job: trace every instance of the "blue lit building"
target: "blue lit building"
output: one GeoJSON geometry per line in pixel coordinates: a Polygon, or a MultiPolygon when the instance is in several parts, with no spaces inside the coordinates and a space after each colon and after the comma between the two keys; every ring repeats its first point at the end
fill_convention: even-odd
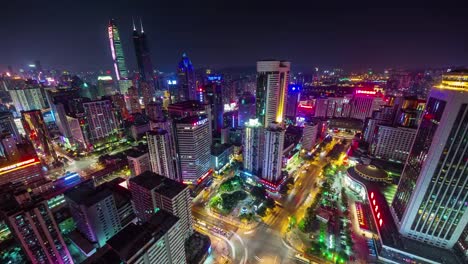
{"type": "Polygon", "coordinates": [[[285,115],[287,119],[295,121],[297,113],[297,109],[300,98],[300,94],[302,89],[302,85],[293,84],[289,85],[287,94],[285,115]]]}
{"type": "Polygon", "coordinates": [[[177,100],[175,101],[197,100],[196,91],[196,80],[193,66],[191,61],[185,53],[183,53],[182,57],[178,65],[177,70],[178,82],[179,90],[176,96],[177,100]]]}

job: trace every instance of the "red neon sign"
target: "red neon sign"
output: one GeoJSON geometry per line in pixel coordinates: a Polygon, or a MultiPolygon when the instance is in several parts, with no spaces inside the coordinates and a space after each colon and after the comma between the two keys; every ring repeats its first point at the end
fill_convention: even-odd
{"type": "Polygon", "coordinates": [[[379,221],[379,226],[381,227],[383,223],[383,220],[381,218],[379,221]]]}
{"type": "Polygon", "coordinates": [[[374,197],[374,193],[372,191],[371,193],[371,199],[375,198],[374,197]]]}
{"type": "Polygon", "coordinates": [[[375,212],[379,211],[378,210],[378,205],[376,205],[375,208],[375,212]]]}
{"type": "Polygon", "coordinates": [[[361,94],[370,95],[374,95],[378,92],[366,90],[355,90],[355,94],[361,94]]]}

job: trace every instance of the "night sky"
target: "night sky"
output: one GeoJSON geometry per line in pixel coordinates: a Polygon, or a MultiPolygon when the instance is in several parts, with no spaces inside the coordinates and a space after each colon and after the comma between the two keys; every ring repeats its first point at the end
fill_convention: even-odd
{"type": "Polygon", "coordinates": [[[149,39],[153,63],[156,68],[165,71],[173,71],[182,53],[186,51],[196,67],[254,67],[257,60],[268,58],[286,59],[292,61],[293,69],[306,71],[315,66],[326,67],[339,67],[349,70],[361,70],[371,67],[378,70],[387,67],[410,68],[468,65],[468,8],[454,6],[450,9],[440,6],[429,6],[423,3],[405,8],[373,7],[369,5],[359,5],[354,1],[346,1],[346,6],[330,0],[335,5],[323,6],[313,3],[319,1],[230,1],[170,0],[162,1],[76,0],[18,1],[11,0],[0,3],[0,71],[11,65],[16,68],[39,59],[44,68],[68,69],[74,71],[111,69],[111,60],[106,28],[109,18],[115,18],[120,30],[129,69],[135,69],[135,57],[131,40],[131,17],[142,17],[145,31],[149,39]]]}

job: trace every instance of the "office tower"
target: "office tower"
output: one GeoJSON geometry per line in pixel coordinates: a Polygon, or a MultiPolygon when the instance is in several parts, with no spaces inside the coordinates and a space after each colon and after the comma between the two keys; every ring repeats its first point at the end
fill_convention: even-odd
{"type": "Polygon", "coordinates": [[[213,124],[214,132],[218,134],[220,133],[223,126],[223,114],[224,110],[223,99],[222,88],[223,88],[219,82],[211,82],[204,87],[204,92],[206,95],[206,102],[211,106],[213,117],[213,124]]]}
{"type": "Polygon", "coordinates": [[[319,126],[317,123],[309,122],[305,124],[304,123],[303,133],[302,144],[302,148],[306,150],[307,151],[311,151],[314,147],[317,141],[318,130],[318,126],[319,126]]]}
{"type": "Polygon", "coordinates": [[[240,127],[244,127],[245,123],[249,122],[250,119],[255,119],[256,114],[256,110],[255,97],[252,93],[248,92],[244,92],[238,101],[238,126],[240,127]]]}
{"type": "Polygon", "coordinates": [[[215,144],[212,145],[211,152],[211,161],[213,169],[218,172],[226,166],[230,161],[232,157],[233,153],[233,145],[215,143],[215,144]]]}
{"type": "Polygon", "coordinates": [[[129,114],[125,100],[125,96],[122,94],[121,94],[118,93],[111,96],[111,100],[114,108],[116,112],[118,112],[120,116],[126,119],[129,117],[129,114]]]}
{"type": "Polygon", "coordinates": [[[423,116],[397,189],[396,195],[392,203],[392,213],[399,228],[400,233],[407,237],[444,248],[452,248],[466,226],[468,221],[468,211],[466,210],[468,201],[468,172],[467,168],[468,144],[467,132],[468,128],[468,71],[456,71],[444,75],[441,84],[434,87],[430,93],[423,116]]]}
{"type": "Polygon", "coordinates": [[[392,161],[400,162],[404,163],[408,156],[413,141],[416,134],[416,129],[400,127],[394,127],[382,125],[378,125],[376,134],[371,145],[371,154],[378,158],[387,160],[392,161]]]}
{"type": "Polygon", "coordinates": [[[139,100],[138,91],[136,87],[133,86],[129,88],[127,94],[125,95],[125,99],[128,107],[127,108],[131,111],[129,112],[133,114],[136,113],[141,113],[141,106],[139,100]]]}
{"type": "Polygon", "coordinates": [[[109,136],[116,135],[118,131],[118,126],[114,115],[112,111],[112,106],[110,100],[97,100],[94,101],[83,103],[84,111],[86,116],[86,120],[88,127],[88,139],[92,142],[109,137],[109,136]]]}
{"type": "Polygon", "coordinates": [[[25,255],[31,263],[57,263],[72,264],[73,260],[61,235],[60,230],[51,212],[48,207],[47,201],[41,200],[31,199],[30,194],[26,192],[14,197],[1,197],[2,204],[0,206],[0,216],[4,219],[13,235],[19,243],[25,255]]]}
{"type": "Polygon", "coordinates": [[[293,85],[288,85],[288,89],[286,98],[285,115],[290,120],[294,123],[296,118],[298,103],[299,103],[300,95],[302,88],[301,86],[296,84],[291,84],[293,85]]]}
{"type": "MultiPolygon", "coordinates": [[[[140,21],[140,31],[139,33],[133,23],[133,40],[138,69],[140,74],[141,80],[147,82],[150,86],[154,86],[153,69],[151,58],[146,35],[144,32],[141,20],[140,21]]],[[[141,95],[141,91],[137,94],[141,95]]]]}
{"type": "Polygon", "coordinates": [[[144,81],[141,81],[140,84],[140,88],[142,99],[143,106],[146,108],[146,107],[149,103],[153,101],[153,96],[154,98],[155,92],[153,86],[153,85],[148,82],[144,81]]]}
{"type": "Polygon", "coordinates": [[[186,53],[183,53],[182,58],[179,63],[177,68],[178,86],[179,88],[177,96],[176,94],[177,101],[197,100],[196,93],[196,80],[193,66],[191,60],[187,57],[186,53]]]}
{"type": "Polygon", "coordinates": [[[20,157],[20,153],[19,153],[16,140],[10,135],[8,134],[0,135],[1,143],[0,148],[2,157],[8,160],[14,160],[19,158],[20,157]]]}
{"type": "Polygon", "coordinates": [[[48,107],[48,104],[44,90],[45,89],[37,84],[33,83],[29,80],[19,84],[21,85],[12,87],[8,87],[8,91],[10,94],[13,103],[18,114],[22,111],[37,110],[43,109],[48,107]]]}
{"type": "Polygon", "coordinates": [[[145,151],[132,150],[127,152],[127,158],[131,174],[132,177],[136,176],[148,170],[151,170],[151,165],[150,160],[149,153],[145,151]]]}
{"type": "Polygon", "coordinates": [[[108,32],[109,40],[115,73],[117,81],[128,78],[128,75],[121,41],[119,31],[115,23],[114,19],[110,19],[108,27],[108,32]]]}
{"type": "Polygon", "coordinates": [[[177,216],[180,220],[180,227],[184,232],[185,239],[193,233],[191,207],[191,201],[190,192],[187,185],[178,182],[150,171],[147,171],[139,175],[130,179],[129,186],[132,196],[136,216],[143,222],[147,222],[154,214],[160,210],[163,210],[177,216]]]}
{"type": "Polygon", "coordinates": [[[98,76],[97,83],[97,85],[98,97],[109,96],[110,96],[116,93],[117,92],[115,86],[114,82],[111,76],[106,75],[104,76],[98,76]]]}
{"type": "Polygon", "coordinates": [[[236,127],[237,129],[238,121],[238,111],[228,111],[230,112],[225,112],[223,115],[223,127],[227,127],[235,129],[236,127]]]}
{"type": "Polygon", "coordinates": [[[39,158],[46,164],[57,161],[57,156],[52,143],[52,139],[50,135],[49,131],[44,121],[42,114],[40,110],[33,110],[29,111],[22,111],[22,123],[26,133],[33,145],[39,158]]]}
{"type": "Polygon", "coordinates": [[[351,107],[350,116],[352,118],[364,120],[369,117],[371,117],[373,112],[379,109],[385,103],[379,95],[375,91],[365,90],[355,90],[353,97],[350,103],[351,107]]]}
{"type": "Polygon", "coordinates": [[[210,164],[211,134],[208,118],[204,115],[198,116],[191,116],[177,120],[174,120],[174,133],[176,145],[176,151],[179,156],[181,177],[184,183],[193,184],[199,184],[211,173],[210,164]]]}
{"type": "MultiPolygon", "coordinates": [[[[191,116],[198,116],[205,115],[208,120],[212,120],[212,113],[210,105],[201,103],[195,100],[188,100],[190,101],[185,101],[172,104],[168,105],[168,113],[170,118],[175,120],[191,116]]],[[[212,123],[208,121],[209,127],[209,132],[213,131],[212,128],[212,123]]],[[[211,145],[212,139],[210,135],[209,139],[211,145]]]]}
{"type": "Polygon", "coordinates": [[[106,188],[94,188],[92,180],[81,184],[66,192],[65,195],[65,199],[70,209],[74,221],[79,232],[91,243],[97,243],[101,247],[112,237],[120,231],[122,227],[120,221],[115,202],[112,192],[106,188]]]}
{"type": "Polygon", "coordinates": [[[153,101],[148,103],[150,104],[146,105],[145,106],[145,110],[146,114],[151,121],[159,121],[164,120],[165,117],[164,116],[163,109],[162,100],[158,99],[160,100],[153,101]]]}
{"type": "Polygon", "coordinates": [[[13,116],[11,112],[0,112],[0,132],[9,134],[15,139],[17,143],[21,143],[22,139],[17,127],[16,126],[13,116]]]}
{"type": "Polygon", "coordinates": [[[147,137],[151,170],[156,173],[163,176],[180,182],[182,179],[179,170],[178,160],[178,156],[175,150],[174,140],[172,134],[166,130],[159,128],[154,129],[154,130],[147,132],[147,137]]]}
{"type": "Polygon", "coordinates": [[[265,138],[264,129],[262,124],[258,122],[258,119],[251,119],[245,123],[244,134],[242,138],[243,140],[243,165],[245,170],[255,175],[260,176],[262,165],[263,167],[264,149],[264,136],[265,138]]]}
{"type": "Polygon", "coordinates": [[[264,155],[262,171],[262,178],[270,183],[274,184],[279,182],[282,178],[282,163],[284,143],[285,131],[278,122],[272,122],[265,131],[264,151],[264,155]]]}
{"type": "Polygon", "coordinates": [[[64,104],[59,102],[55,102],[57,103],[51,103],[51,107],[54,115],[55,121],[56,124],[60,132],[64,138],[70,139],[71,137],[71,133],[70,128],[68,125],[66,112],[64,104]]]}
{"type": "Polygon", "coordinates": [[[284,61],[257,61],[257,80],[256,103],[256,115],[260,123],[267,127],[272,122],[276,122],[280,123],[284,121],[287,91],[290,75],[290,62],[284,61]]]}
{"type": "Polygon", "coordinates": [[[128,79],[120,79],[122,80],[118,80],[118,91],[123,95],[127,93],[129,88],[132,86],[133,86],[133,81],[128,79]]]}
{"type": "Polygon", "coordinates": [[[86,133],[86,124],[84,114],[80,114],[76,116],[67,116],[67,121],[71,136],[76,147],[80,149],[88,150],[88,139],[86,133]]]}
{"type": "Polygon", "coordinates": [[[156,213],[149,221],[141,225],[131,224],[125,228],[115,236],[108,242],[109,250],[102,254],[105,256],[98,256],[101,259],[93,263],[102,263],[102,260],[107,256],[113,255],[110,263],[116,262],[123,263],[143,263],[174,264],[182,264],[186,263],[186,259],[184,247],[185,240],[183,227],[181,225],[181,219],[161,210],[156,213]],[[112,258],[114,255],[118,259],[112,258]]]}

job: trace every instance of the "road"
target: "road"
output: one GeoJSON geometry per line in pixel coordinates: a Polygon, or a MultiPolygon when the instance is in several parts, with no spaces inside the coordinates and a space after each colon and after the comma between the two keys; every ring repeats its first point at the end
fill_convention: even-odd
{"type": "MultiPolygon", "coordinates": [[[[288,245],[283,239],[289,223],[289,217],[295,215],[298,220],[304,216],[306,209],[317,193],[318,189],[316,185],[319,181],[320,177],[319,175],[326,162],[322,160],[304,162],[303,166],[298,168],[295,175],[296,179],[294,186],[288,195],[276,200],[281,204],[281,208],[278,206],[271,215],[265,217],[263,222],[259,226],[252,230],[245,230],[212,215],[205,210],[204,205],[208,198],[203,198],[203,194],[196,198],[192,211],[195,220],[204,222],[208,226],[216,226],[233,234],[229,239],[229,243],[233,248],[233,263],[245,264],[262,263],[284,264],[295,263],[294,256],[297,252],[288,245]]],[[[206,197],[211,197],[213,192],[210,192],[206,197]]],[[[216,181],[212,184],[215,186],[219,185],[216,181]]]]}

